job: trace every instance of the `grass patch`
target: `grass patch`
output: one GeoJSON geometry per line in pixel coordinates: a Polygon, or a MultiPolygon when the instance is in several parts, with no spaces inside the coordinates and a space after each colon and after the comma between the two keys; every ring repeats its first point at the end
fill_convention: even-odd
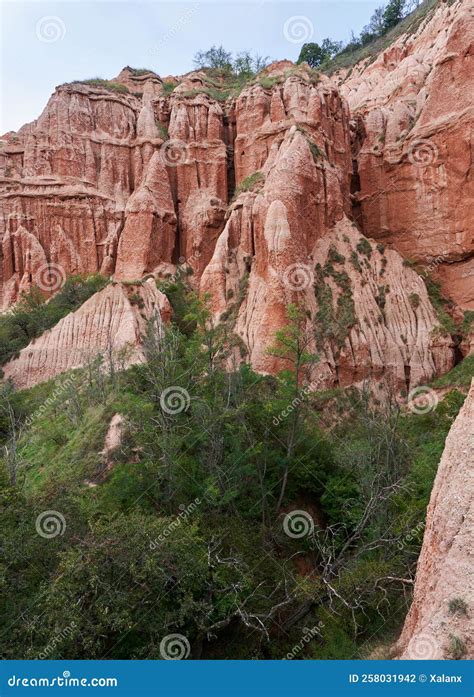
{"type": "Polygon", "coordinates": [[[155,121],[156,125],[158,129],[160,136],[164,141],[168,140],[169,136],[168,128],[158,121],[155,121]]]}
{"type": "Polygon", "coordinates": [[[464,658],[466,654],[466,646],[464,641],[459,637],[455,635],[450,634],[449,637],[450,642],[448,652],[448,657],[454,660],[460,660],[464,658]]]}
{"type": "Polygon", "coordinates": [[[454,334],[457,330],[456,323],[447,311],[447,308],[452,307],[452,302],[443,296],[440,284],[428,277],[424,279],[430,301],[436,312],[438,320],[444,333],[449,334],[454,334]]]}
{"type": "Polygon", "coordinates": [[[372,247],[369,241],[365,238],[361,238],[358,243],[356,247],[357,251],[361,254],[365,255],[369,260],[372,254],[372,247]]]}
{"type": "Polygon", "coordinates": [[[409,35],[415,33],[418,29],[420,25],[434,10],[439,0],[425,0],[417,9],[401,21],[392,29],[384,35],[376,39],[365,46],[348,46],[344,49],[332,59],[324,63],[320,66],[320,70],[330,76],[339,70],[348,68],[352,69],[356,64],[363,60],[367,59],[371,62],[376,59],[379,54],[387,48],[400,36],[405,33],[409,35]]]}
{"type": "Polygon", "coordinates": [[[108,91],[126,94],[129,93],[129,89],[126,85],[108,80],[100,78],[92,78],[85,80],[78,81],[70,84],[83,84],[95,87],[106,89],[108,91]]]}
{"type": "Polygon", "coordinates": [[[276,76],[265,76],[260,78],[257,83],[259,85],[264,89],[271,89],[282,81],[282,76],[278,75],[276,76]]]}
{"type": "Polygon", "coordinates": [[[234,195],[234,199],[242,192],[252,191],[256,187],[264,182],[264,174],[260,171],[256,171],[242,180],[236,188],[234,195]]]}
{"type": "Polygon", "coordinates": [[[172,82],[168,81],[164,81],[162,85],[163,92],[168,95],[172,93],[176,87],[178,85],[176,85],[172,82]]]}
{"type": "Polygon", "coordinates": [[[141,68],[133,68],[129,67],[129,69],[135,77],[136,76],[142,76],[148,74],[156,74],[151,69],[141,68]]]}
{"type": "Polygon", "coordinates": [[[450,387],[468,388],[469,387],[474,376],[474,353],[473,355],[468,356],[450,371],[444,375],[438,378],[433,381],[433,386],[441,388],[450,387]]]}

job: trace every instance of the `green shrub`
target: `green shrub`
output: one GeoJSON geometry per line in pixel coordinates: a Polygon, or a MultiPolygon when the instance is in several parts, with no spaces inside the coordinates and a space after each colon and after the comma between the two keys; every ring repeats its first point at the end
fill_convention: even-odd
{"type": "Polygon", "coordinates": [[[264,176],[262,172],[257,171],[244,178],[235,189],[234,198],[236,198],[239,194],[243,192],[252,191],[256,187],[264,182],[264,176]]]}
{"type": "Polygon", "coordinates": [[[419,306],[421,301],[419,294],[415,293],[411,293],[409,296],[409,300],[412,307],[415,311],[419,306]]]}
{"type": "Polygon", "coordinates": [[[467,650],[465,642],[459,637],[455,635],[450,634],[449,637],[450,642],[448,652],[448,657],[454,660],[460,660],[464,658],[467,650]]]}
{"type": "Polygon", "coordinates": [[[163,92],[166,94],[171,94],[174,90],[176,86],[173,82],[168,81],[164,81],[162,85],[163,92]]]}
{"type": "Polygon", "coordinates": [[[429,277],[425,277],[425,283],[430,301],[434,308],[443,331],[448,334],[456,333],[456,324],[451,316],[447,311],[447,309],[453,306],[452,302],[443,296],[440,284],[429,277]]]}
{"type": "Polygon", "coordinates": [[[95,87],[101,87],[109,91],[121,93],[125,94],[129,93],[129,89],[126,85],[108,80],[100,78],[92,78],[85,80],[79,81],[80,84],[84,84],[89,85],[95,87]]]}
{"type": "Polygon", "coordinates": [[[370,259],[370,258],[372,254],[372,247],[369,241],[365,238],[361,238],[358,243],[356,247],[356,248],[359,253],[364,255],[370,259]]]}
{"type": "Polygon", "coordinates": [[[467,388],[469,387],[474,376],[474,354],[466,357],[449,372],[433,381],[433,385],[440,388],[449,387],[462,387],[467,388]]]}
{"type": "Polygon", "coordinates": [[[449,601],[449,613],[454,614],[467,615],[468,606],[466,602],[461,598],[454,598],[449,601]]]}
{"type": "Polygon", "coordinates": [[[273,76],[271,77],[267,76],[266,76],[259,78],[258,83],[262,88],[267,89],[271,89],[277,84],[282,81],[282,80],[281,76],[273,76]]]}

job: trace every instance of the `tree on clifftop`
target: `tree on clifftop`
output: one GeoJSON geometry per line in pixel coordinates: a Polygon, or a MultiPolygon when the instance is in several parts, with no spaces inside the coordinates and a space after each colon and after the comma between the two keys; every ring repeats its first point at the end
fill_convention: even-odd
{"type": "Polygon", "coordinates": [[[222,45],[218,47],[214,45],[209,49],[210,50],[197,52],[193,60],[194,64],[197,69],[210,68],[232,71],[232,53],[225,50],[222,45]]]}
{"type": "Polygon", "coordinates": [[[297,64],[304,62],[306,62],[313,68],[317,67],[340,51],[343,43],[334,41],[328,38],[324,38],[321,45],[313,42],[304,44],[297,60],[297,64]]]}
{"type": "Polygon", "coordinates": [[[383,16],[384,26],[385,33],[400,22],[404,15],[406,0],[390,0],[390,1],[385,8],[383,16]]]}

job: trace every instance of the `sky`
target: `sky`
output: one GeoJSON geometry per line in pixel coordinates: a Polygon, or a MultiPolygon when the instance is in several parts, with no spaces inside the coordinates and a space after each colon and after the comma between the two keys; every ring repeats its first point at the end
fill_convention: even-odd
{"type": "Polygon", "coordinates": [[[381,0],[312,0],[308,2],[290,2],[283,0],[200,0],[185,2],[174,0],[67,0],[52,2],[41,0],[0,0],[0,134],[16,129],[39,116],[55,87],[61,83],[94,77],[114,78],[126,64],[138,68],[150,68],[162,76],[183,74],[193,68],[193,58],[197,51],[221,44],[232,53],[245,50],[275,59],[296,59],[304,41],[320,41],[326,37],[348,42],[352,30],[358,34],[381,0]]]}

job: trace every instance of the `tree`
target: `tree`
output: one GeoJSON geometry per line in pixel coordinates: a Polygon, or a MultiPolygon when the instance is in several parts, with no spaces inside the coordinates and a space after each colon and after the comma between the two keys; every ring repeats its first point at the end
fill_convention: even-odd
{"type": "Polygon", "coordinates": [[[269,58],[258,55],[253,56],[248,50],[237,54],[236,58],[233,62],[233,71],[240,77],[251,77],[261,71],[268,63],[269,58]]]}
{"type": "Polygon", "coordinates": [[[304,44],[300,52],[297,63],[307,62],[310,67],[314,68],[319,66],[325,61],[331,58],[342,49],[342,42],[336,42],[328,38],[325,38],[320,45],[313,42],[304,44]]]}
{"type": "Polygon", "coordinates": [[[381,6],[376,9],[371,17],[370,21],[367,28],[369,32],[377,36],[381,35],[384,31],[384,6],[381,6]]]}
{"type": "Polygon", "coordinates": [[[400,22],[404,15],[406,0],[390,0],[390,1],[385,8],[383,15],[383,23],[385,32],[389,31],[391,28],[395,26],[400,22]]]}
{"type": "Polygon", "coordinates": [[[282,374],[282,381],[284,388],[284,392],[288,393],[288,403],[293,406],[286,441],[286,456],[279,498],[276,509],[278,514],[283,502],[288,481],[289,467],[293,456],[297,441],[300,418],[302,413],[302,406],[307,393],[302,386],[305,366],[317,361],[318,357],[308,350],[314,342],[313,333],[307,329],[308,321],[306,314],[294,304],[290,304],[287,309],[287,314],[289,322],[287,326],[277,332],[275,345],[269,349],[269,353],[274,356],[283,359],[290,364],[290,371],[282,374]]]}
{"type": "Polygon", "coordinates": [[[225,50],[222,45],[218,46],[213,45],[208,51],[200,51],[196,53],[193,60],[194,64],[197,69],[210,68],[221,70],[229,72],[232,70],[232,53],[225,50]]]}
{"type": "Polygon", "coordinates": [[[221,46],[212,46],[209,50],[196,53],[194,59],[194,64],[197,69],[211,69],[228,76],[232,75],[242,78],[251,78],[265,68],[269,61],[269,57],[264,57],[257,54],[253,55],[248,51],[239,52],[234,60],[232,53],[227,51],[221,46]]]}
{"type": "Polygon", "coordinates": [[[339,52],[342,48],[343,44],[342,42],[334,41],[326,37],[322,42],[321,46],[322,50],[326,57],[325,60],[328,58],[331,58],[339,52]]]}
{"type": "Polygon", "coordinates": [[[379,6],[374,12],[368,24],[362,29],[360,37],[360,43],[364,46],[385,33],[384,13],[385,11],[384,6],[379,6]]]}

